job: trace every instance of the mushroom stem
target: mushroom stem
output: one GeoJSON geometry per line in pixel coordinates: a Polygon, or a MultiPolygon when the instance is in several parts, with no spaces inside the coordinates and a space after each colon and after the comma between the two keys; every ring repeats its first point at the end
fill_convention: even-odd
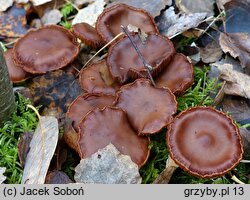
{"type": "Polygon", "coordinates": [[[246,184],[240,180],[234,175],[231,177],[232,180],[239,184],[246,184]]]}
{"type": "Polygon", "coordinates": [[[144,67],[147,69],[148,75],[151,81],[153,86],[156,87],[156,85],[150,72],[151,70],[152,72],[153,67],[148,63],[147,62],[144,58],[137,46],[132,39],[129,33],[130,32],[126,30],[128,29],[122,25],[121,26],[121,27],[125,34],[126,34],[130,41],[137,53],[139,57],[143,63],[144,67]]]}
{"type": "Polygon", "coordinates": [[[170,156],[169,156],[166,163],[166,167],[160,174],[153,183],[156,184],[165,184],[169,183],[170,180],[175,170],[179,167],[170,156]]]}

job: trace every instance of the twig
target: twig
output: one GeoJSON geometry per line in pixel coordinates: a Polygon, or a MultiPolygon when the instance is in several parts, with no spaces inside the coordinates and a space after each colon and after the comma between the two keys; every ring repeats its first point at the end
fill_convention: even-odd
{"type": "Polygon", "coordinates": [[[148,63],[147,62],[144,58],[137,46],[132,39],[132,38],[127,30],[127,28],[122,25],[121,26],[121,27],[125,34],[126,34],[130,41],[137,53],[148,73],[148,75],[154,87],[156,87],[156,85],[150,72],[151,71],[153,70],[153,67],[148,63]]]}
{"type": "Polygon", "coordinates": [[[72,2],[68,0],[63,0],[66,2],[71,4],[77,11],[78,13],[80,9],[73,3],[72,2]]]}
{"type": "Polygon", "coordinates": [[[240,180],[234,175],[231,177],[232,180],[239,184],[246,184],[240,180]]]}

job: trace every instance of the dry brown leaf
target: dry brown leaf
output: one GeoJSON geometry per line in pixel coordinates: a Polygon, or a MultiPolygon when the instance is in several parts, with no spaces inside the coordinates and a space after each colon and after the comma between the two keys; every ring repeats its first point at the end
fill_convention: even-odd
{"type": "Polygon", "coordinates": [[[147,11],[154,17],[158,16],[163,9],[165,9],[166,6],[171,6],[172,4],[172,0],[154,0],[152,3],[152,0],[116,0],[110,5],[113,5],[117,3],[124,3],[131,6],[146,10],[147,11]]]}
{"type": "Polygon", "coordinates": [[[58,122],[56,118],[51,116],[49,117],[41,117],[33,137],[30,144],[30,149],[26,159],[23,175],[21,183],[24,184],[44,184],[46,176],[50,163],[55,151],[58,139],[58,135],[59,131],[58,126],[58,122]]]}
{"type": "Polygon", "coordinates": [[[212,63],[216,62],[221,59],[223,53],[220,46],[216,41],[213,41],[211,42],[203,48],[200,48],[200,52],[201,60],[205,63],[212,63]]]}
{"type": "Polygon", "coordinates": [[[170,7],[166,11],[165,10],[159,18],[157,25],[161,33],[166,36],[171,37],[177,34],[179,34],[188,30],[191,28],[197,27],[205,18],[208,15],[205,13],[185,14],[180,14],[182,13],[176,14],[175,15],[174,7],[170,7]]]}
{"type": "Polygon", "coordinates": [[[42,18],[42,21],[44,25],[56,24],[60,22],[63,15],[61,13],[58,9],[53,9],[51,10],[47,12],[46,11],[42,18]]]}
{"type": "Polygon", "coordinates": [[[235,33],[227,34],[221,33],[220,35],[219,42],[222,49],[225,53],[229,53],[232,57],[236,58],[240,58],[239,59],[243,68],[245,68],[245,70],[246,74],[250,75],[250,35],[247,33],[235,33]]]}
{"type": "Polygon", "coordinates": [[[74,178],[76,182],[81,183],[86,183],[109,184],[132,184],[141,183],[141,178],[139,172],[138,166],[133,162],[129,156],[121,154],[113,144],[109,144],[104,148],[99,150],[94,154],[87,158],[81,160],[79,165],[75,169],[76,173],[74,178]]]}
{"type": "Polygon", "coordinates": [[[214,6],[215,0],[181,0],[176,0],[176,4],[179,9],[183,12],[188,13],[200,13],[204,12],[207,13],[208,16],[213,16],[214,14],[213,9],[214,11],[214,6]]]}
{"type": "Polygon", "coordinates": [[[250,131],[245,128],[240,128],[240,132],[242,139],[244,150],[244,157],[246,158],[250,158],[250,131]]]}
{"type": "Polygon", "coordinates": [[[48,175],[47,173],[45,184],[66,184],[73,183],[73,182],[68,176],[68,175],[61,171],[55,170],[53,171],[48,172],[48,175]]]}
{"type": "Polygon", "coordinates": [[[220,71],[220,78],[226,81],[226,86],[225,84],[224,90],[225,94],[241,96],[246,98],[250,99],[250,76],[247,75],[237,71],[233,69],[233,65],[228,63],[215,63],[211,65],[217,67],[220,71]]]}
{"type": "Polygon", "coordinates": [[[2,184],[4,182],[6,178],[3,174],[5,172],[6,168],[4,167],[0,167],[0,184],[2,184]]]}

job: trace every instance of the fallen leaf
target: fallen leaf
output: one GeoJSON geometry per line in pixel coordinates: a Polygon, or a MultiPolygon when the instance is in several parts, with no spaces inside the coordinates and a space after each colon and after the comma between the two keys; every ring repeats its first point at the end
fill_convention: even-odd
{"type": "Polygon", "coordinates": [[[153,3],[153,7],[152,4],[152,0],[120,0],[111,1],[113,2],[113,3],[109,5],[113,5],[119,3],[124,3],[131,6],[146,10],[147,11],[154,17],[159,16],[161,11],[165,9],[166,6],[171,6],[172,4],[172,0],[154,0],[153,3]]]}
{"type": "Polygon", "coordinates": [[[52,171],[48,172],[47,176],[46,177],[45,184],[66,184],[73,183],[73,181],[69,178],[67,174],[61,171],[53,170],[55,171],[52,171]]]}
{"type": "Polygon", "coordinates": [[[244,151],[244,157],[246,158],[250,158],[250,131],[245,128],[240,128],[240,132],[242,139],[244,151]]]}
{"type": "Polygon", "coordinates": [[[3,174],[5,172],[6,168],[4,167],[0,167],[0,184],[2,184],[4,182],[6,178],[3,174]]]}
{"type": "Polygon", "coordinates": [[[78,11],[77,15],[75,17],[72,22],[72,25],[79,23],[80,23],[84,22],[89,24],[90,25],[94,26],[96,22],[97,18],[102,12],[104,10],[104,6],[105,4],[104,0],[95,0],[94,3],[93,3],[82,9],[78,11]]]}
{"type": "Polygon", "coordinates": [[[233,33],[227,34],[221,33],[220,35],[219,42],[222,49],[225,53],[229,53],[232,57],[237,58],[239,58],[242,67],[245,68],[245,73],[249,75],[250,75],[250,35],[247,33],[233,33]]]}
{"type": "Polygon", "coordinates": [[[65,72],[61,70],[57,70],[52,72],[47,73],[44,75],[38,76],[32,80],[32,82],[29,88],[31,93],[33,102],[34,102],[35,106],[42,105],[41,112],[44,108],[48,109],[53,110],[53,112],[57,111],[58,115],[59,116],[63,114],[67,111],[69,105],[76,97],[82,93],[78,80],[71,74],[65,72]]]}
{"type": "Polygon", "coordinates": [[[25,132],[21,137],[19,141],[18,142],[18,155],[21,166],[24,167],[26,159],[27,156],[30,148],[30,143],[32,139],[33,135],[33,133],[27,132],[25,132]]]}
{"type": "Polygon", "coordinates": [[[14,1],[15,0],[0,0],[0,12],[6,11],[9,7],[11,7],[14,1]]]}
{"type": "Polygon", "coordinates": [[[242,32],[243,33],[245,32],[250,33],[250,1],[248,0],[232,0],[230,1],[224,5],[226,13],[226,21],[225,19],[226,30],[224,30],[228,33],[238,33],[242,32]]]}
{"type": "Polygon", "coordinates": [[[15,2],[21,4],[25,4],[29,2],[29,0],[15,0],[15,2]]]}
{"type": "Polygon", "coordinates": [[[157,22],[157,25],[161,33],[166,36],[171,37],[177,34],[179,34],[183,32],[188,30],[188,29],[196,27],[204,20],[207,15],[206,13],[185,14],[180,14],[182,13],[176,14],[175,15],[174,8],[175,7],[171,7],[164,11],[160,16],[157,22]]]}
{"type": "Polygon", "coordinates": [[[216,0],[217,6],[220,8],[218,9],[224,10],[225,9],[224,6],[225,4],[231,1],[232,0],[216,0]]]}
{"type": "Polygon", "coordinates": [[[30,0],[33,4],[35,6],[39,6],[44,4],[48,2],[51,2],[53,0],[30,0]]]}
{"type": "Polygon", "coordinates": [[[42,16],[42,21],[44,25],[56,24],[60,22],[63,15],[61,13],[58,9],[53,9],[51,10],[47,12],[46,11],[43,17],[42,16]]]}
{"type": "Polygon", "coordinates": [[[91,184],[89,183],[102,184],[136,184],[141,183],[141,178],[138,170],[138,166],[134,163],[132,161],[130,157],[126,155],[122,155],[111,142],[110,144],[105,147],[89,157],[81,160],[79,165],[75,169],[75,174],[74,178],[76,182],[81,183],[86,183],[91,184]]]}
{"type": "Polygon", "coordinates": [[[42,116],[35,131],[35,132],[30,144],[30,149],[26,159],[23,175],[21,183],[24,184],[43,184],[45,181],[46,174],[55,151],[58,139],[59,132],[57,119],[53,117],[44,117],[42,116]]]}
{"type": "Polygon", "coordinates": [[[203,12],[207,13],[207,16],[213,16],[214,14],[213,9],[214,11],[214,6],[215,0],[181,0],[176,0],[176,5],[179,9],[181,11],[187,13],[203,13],[203,12]]]}
{"type": "Polygon", "coordinates": [[[73,1],[76,6],[78,7],[88,3],[91,3],[95,0],[75,0],[73,1]]]}
{"type": "Polygon", "coordinates": [[[0,12],[0,39],[1,37],[6,38],[10,38],[8,37],[15,38],[22,37],[28,30],[28,28],[26,26],[27,22],[26,19],[26,13],[25,9],[19,6],[18,8],[15,4],[14,6],[13,6],[5,12],[0,12]]]}
{"type": "Polygon", "coordinates": [[[214,41],[211,42],[203,48],[200,48],[200,52],[201,60],[205,63],[212,63],[216,62],[221,59],[223,53],[220,46],[217,41],[212,40],[214,41]]]}
{"type": "Polygon", "coordinates": [[[247,75],[242,73],[235,70],[233,70],[233,65],[226,63],[221,64],[219,63],[215,63],[211,65],[218,67],[217,68],[220,70],[220,77],[221,79],[226,81],[226,86],[225,84],[224,90],[225,94],[241,96],[246,98],[250,99],[250,86],[249,88],[250,82],[250,77],[247,75]]]}

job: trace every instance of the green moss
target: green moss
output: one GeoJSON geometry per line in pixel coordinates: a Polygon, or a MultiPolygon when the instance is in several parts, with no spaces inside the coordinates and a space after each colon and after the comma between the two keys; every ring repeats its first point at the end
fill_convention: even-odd
{"type": "Polygon", "coordinates": [[[34,112],[26,107],[27,105],[32,103],[30,101],[18,93],[16,96],[16,104],[17,108],[15,112],[12,116],[11,120],[7,121],[0,129],[0,167],[6,167],[6,171],[4,175],[7,177],[6,183],[20,183],[22,175],[22,171],[23,171],[19,162],[17,144],[20,136],[25,132],[30,132],[34,131],[37,125],[37,118],[34,112]]]}

